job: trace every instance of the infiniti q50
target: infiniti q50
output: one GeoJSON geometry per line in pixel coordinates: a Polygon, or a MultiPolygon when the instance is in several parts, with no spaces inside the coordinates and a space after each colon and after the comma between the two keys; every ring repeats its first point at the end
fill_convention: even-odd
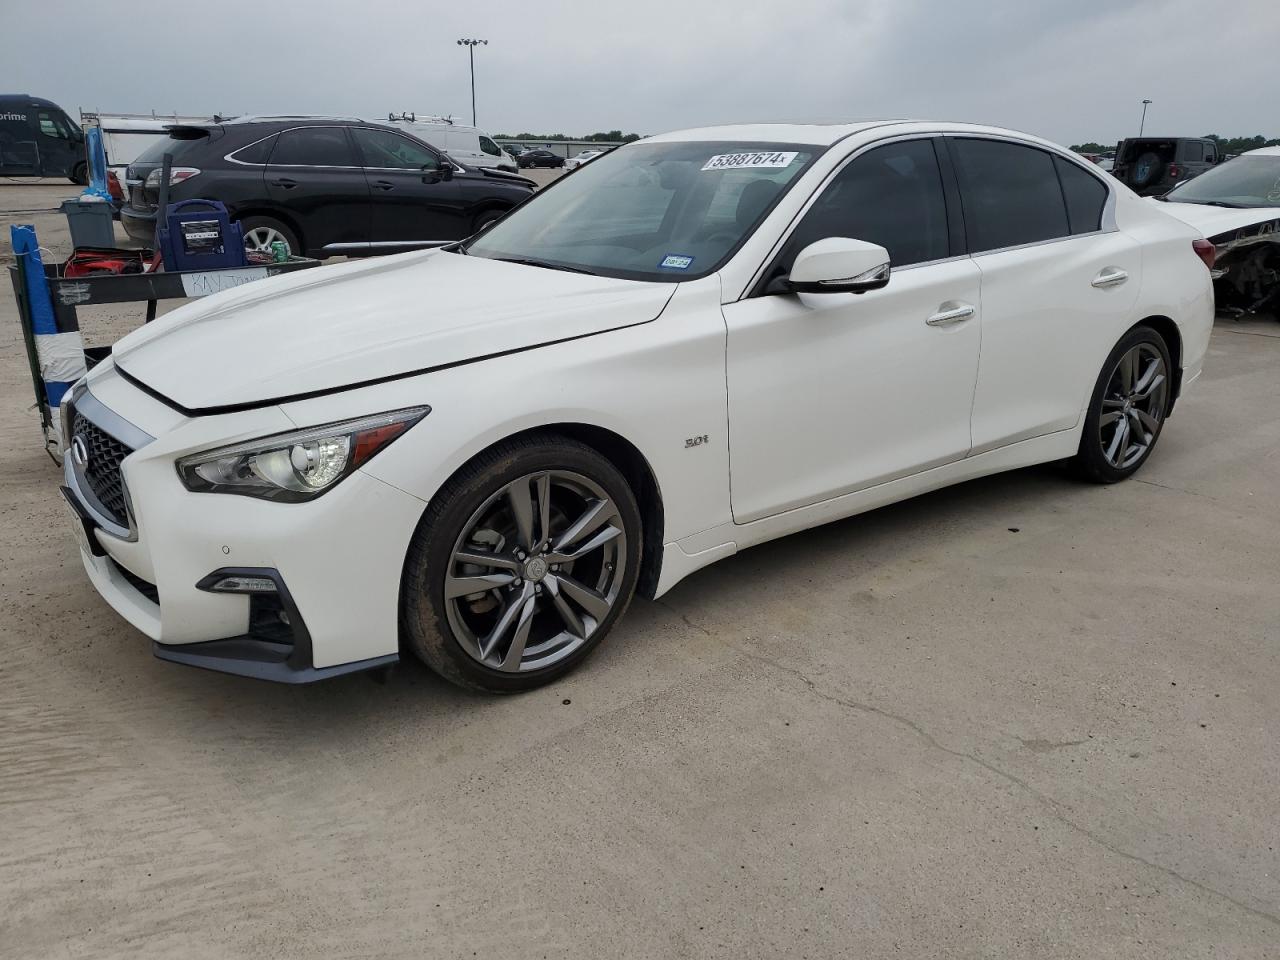
{"type": "Polygon", "coordinates": [[[665,134],[623,147],[584,166],[468,240],[445,248],[288,274],[191,303],[121,340],[64,404],[65,489],[86,570],[98,591],[170,661],[292,683],[385,666],[408,651],[454,682],[491,691],[518,691],[551,681],[579,664],[618,623],[635,592],[656,597],[697,569],[753,544],[981,475],[1068,457],[1098,483],[1127,479],[1150,457],[1181,392],[1200,374],[1212,325],[1211,247],[1187,227],[1059,146],[1003,129],[945,123],[875,122],[839,126],[741,125],[665,134]]]}

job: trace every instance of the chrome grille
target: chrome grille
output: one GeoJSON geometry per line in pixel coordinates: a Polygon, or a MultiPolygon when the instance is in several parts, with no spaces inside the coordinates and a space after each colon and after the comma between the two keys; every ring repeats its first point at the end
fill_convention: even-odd
{"type": "Polygon", "coordinates": [[[72,440],[83,439],[87,456],[83,468],[83,477],[91,492],[113,521],[123,527],[128,525],[127,511],[120,467],[123,460],[132,452],[130,448],[102,430],[77,412],[74,416],[72,424],[72,440]]]}

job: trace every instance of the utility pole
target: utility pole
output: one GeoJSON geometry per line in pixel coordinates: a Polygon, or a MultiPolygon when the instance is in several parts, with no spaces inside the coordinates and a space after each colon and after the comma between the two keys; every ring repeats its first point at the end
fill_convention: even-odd
{"type": "Polygon", "coordinates": [[[459,39],[456,44],[468,47],[469,52],[471,84],[472,116],[472,126],[476,126],[475,80],[474,82],[474,48],[478,45],[487,45],[489,41],[482,39],[459,39]]]}
{"type": "MultiPolygon", "coordinates": [[[[1142,137],[1145,126],[1145,118],[1148,106],[1154,102],[1149,99],[1143,99],[1142,102],[1143,109],[1142,110],[1142,117],[1140,125],[1139,137],[1142,137]]],[[[474,102],[473,104],[473,113],[474,111],[474,102]]]]}

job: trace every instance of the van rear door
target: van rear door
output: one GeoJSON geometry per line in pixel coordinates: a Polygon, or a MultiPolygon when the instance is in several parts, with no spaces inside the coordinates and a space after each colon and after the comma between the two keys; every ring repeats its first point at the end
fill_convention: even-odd
{"type": "Polygon", "coordinates": [[[20,101],[3,99],[0,103],[0,176],[36,176],[40,175],[39,152],[35,138],[34,109],[20,101]]]}

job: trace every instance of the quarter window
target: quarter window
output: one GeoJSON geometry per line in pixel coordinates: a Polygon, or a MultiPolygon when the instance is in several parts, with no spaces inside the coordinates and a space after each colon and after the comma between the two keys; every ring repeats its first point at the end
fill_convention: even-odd
{"type": "Polygon", "coordinates": [[[1064,158],[1055,156],[1054,161],[1057,168],[1066,205],[1071,234],[1091,233],[1101,229],[1101,218],[1108,194],[1107,189],[1100,179],[1064,158]]]}
{"type": "Polygon", "coordinates": [[[872,150],[849,163],[814,203],[790,237],[779,264],[787,271],[796,255],[812,242],[830,237],[847,237],[885,246],[895,267],[945,258],[949,255],[946,203],[933,141],[922,139],[889,144],[872,150]]]}
{"type": "Polygon", "coordinates": [[[272,149],[278,138],[274,135],[249,145],[231,154],[232,158],[242,163],[251,164],[265,164],[271,156],[272,149]]]}
{"type": "Polygon", "coordinates": [[[975,253],[1065,237],[1071,234],[1063,193],[1051,154],[1035,148],[996,140],[951,138],[949,142],[961,190],[969,251],[975,253]]]}
{"type": "Polygon", "coordinates": [[[435,154],[423,145],[390,131],[367,128],[356,128],[352,130],[366,168],[393,169],[438,169],[439,161],[435,154]]]}
{"type": "Polygon", "coordinates": [[[344,128],[335,126],[298,128],[282,132],[271,158],[272,165],[313,166],[355,166],[355,161],[344,128]]]}

